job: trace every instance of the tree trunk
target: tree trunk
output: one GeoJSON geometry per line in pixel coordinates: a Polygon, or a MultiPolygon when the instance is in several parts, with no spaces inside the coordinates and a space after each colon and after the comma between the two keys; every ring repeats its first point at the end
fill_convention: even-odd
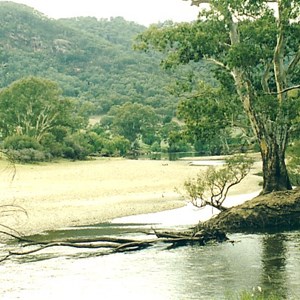
{"type": "MultiPolygon", "coordinates": [[[[255,102],[260,101],[254,91],[250,81],[245,73],[241,70],[235,67],[232,71],[233,77],[235,81],[237,92],[240,98],[250,123],[259,145],[263,164],[263,189],[262,194],[266,194],[275,191],[289,190],[292,189],[285,162],[285,153],[287,145],[288,135],[289,119],[285,114],[282,106],[283,96],[277,94],[277,98],[274,102],[274,106],[278,104],[278,109],[276,113],[276,117],[270,115],[262,112],[254,104],[255,102]]],[[[238,32],[234,22],[232,22],[231,29],[231,39],[233,45],[239,43],[238,32]]],[[[281,78],[283,83],[285,81],[280,76],[282,72],[277,71],[278,78],[281,78]]],[[[278,70],[282,66],[279,63],[278,70]]],[[[279,51],[280,57],[281,59],[281,52],[279,51]]]]}
{"type": "Polygon", "coordinates": [[[288,175],[285,160],[284,152],[276,142],[277,141],[272,141],[272,143],[261,148],[261,152],[263,167],[263,189],[262,194],[271,193],[269,192],[288,190],[292,189],[291,183],[288,175]]]}
{"type": "Polygon", "coordinates": [[[243,73],[235,70],[235,79],[237,90],[244,107],[246,113],[251,124],[252,129],[255,135],[259,145],[263,164],[263,189],[262,194],[269,193],[275,191],[289,190],[292,189],[285,162],[285,153],[287,145],[289,123],[288,116],[285,116],[283,108],[279,104],[276,120],[271,120],[269,116],[261,114],[253,105],[254,100],[254,96],[251,90],[251,86],[247,84],[247,80],[243,79],[243,73]]]}

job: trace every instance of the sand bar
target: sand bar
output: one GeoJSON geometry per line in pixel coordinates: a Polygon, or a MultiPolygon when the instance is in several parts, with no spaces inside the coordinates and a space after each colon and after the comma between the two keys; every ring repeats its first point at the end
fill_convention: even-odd
{"type": "MultiPolygon", "coordinates": [[[[87,161],[71,162],[67,161],[57,163],[34,165],[16,165],[16,174],[12,180],[12,169],[8,168],[4,161],[0,162],[1,167],[0,178],[0,205],[14,204],[23,207],[27,213],[27,217],[23,214],[1,214],[0,223],[10,226],[25,234],[36,233],[68,226],[89,225],[112,220],[118,217],[161,211],[181,207],[187,204],[187,200],[179,191],[183,191],[183,183],[187,179],[206,169],[208,166],[190,166],[190,160],[175,161],[129,160],[117,158],[113,159],[104,158],[87,161]]],[[[261,178],[253,174],[261,169],[261,163],[256,163],[254,169],[238,187],[233,188],[231,194],[251,193],[257,190],[261,178]]]]}

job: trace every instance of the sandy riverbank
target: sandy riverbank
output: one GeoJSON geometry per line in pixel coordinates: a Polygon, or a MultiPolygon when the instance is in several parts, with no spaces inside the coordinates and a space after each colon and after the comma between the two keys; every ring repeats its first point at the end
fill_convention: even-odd
{"type": "MultiPolygon", "coordinates": [[[[28,216],[21,214],[10,214],[6,216],[1,215],[0,223],[10,226],[23,233],[28,234],[69,226],[92,224],[108,221],[114,218],[143,213],[156,212],[179,207],[186,205],[187,201],[176,189],[181,189],[185,180],[196,175],[200,171],[205,170],[206,166],[189,166],[189,160],[171,162],[166,161],[133,160],[117,159],[99,159],[83,162],[65,162],[37,165],[17,165],[14,179],[12,181],[12,169],[6,168],[4,161],[0,162],[1,169],[0,176],[0,205],[14,204],[23,207],[27,212],[28,216]]],[[[259,189],[258,184],[262,179],[254,175],[260,169],[260,163],[256,163],[253,170],[240,185],[232,190],[231,194],[251,193],[259,189]]]]}

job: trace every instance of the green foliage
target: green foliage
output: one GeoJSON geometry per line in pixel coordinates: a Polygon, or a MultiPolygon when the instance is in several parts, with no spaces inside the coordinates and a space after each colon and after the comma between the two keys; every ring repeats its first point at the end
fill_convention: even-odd
{"type": "Polygon", "coordinates": [[[66,121],[75,119],[69,116],[71,115],[71,103],[61,98],[61,92],[56,83],[45,79],[34,77],[29,77],[17,81],[12,84],[0,92],[0,132],[4,138],[16,134],[29,136],[35,138],[38,142],[42,139],[44,135],[48,133],[57,126],[62,125],[69,125],[66,121]]]}
{"type": "MultiPolygon", "coordinates": [[[[244,111],[247,121],[235,125],[243,129],[247,126],[251,125],[252,133],[258,143],[262,157],[264,176],[263,192],[268,193],[273,191],[291,189],[290,181],[288,177],[284,158],[287,142],[295,121],[295,102],[288,97],[287,91],[298,87],[299,81],[299,63],[300,51],[299,47],[300,29],[299,17],[300,7],[300,1],[274,1],[274,11],[269,5],[269,1],[211,0],[207,9],[199,9],[198,20],[190,23],[157,25],[149,28],[138,37],[137,47],[146,51],[155,49],[165,55],[162,62],[166,68],[193,63],[203,60],[210,61],[216,66],[215,73],[222,70],[217,77],[222,85],[225,94],[221,96],[220,104],[226,102],[233,112],[239,107],[238,116],[241,116],[240,110],[244,111]],[[233,99],[238,98],[240,101],[238,106],[231,106],[235,101],[228,101],[228,93],[233,99]]],[[[218,122],[228,119],[218,115],[219,107],[215,108],[217,116],[212,121],[210,108],[214,107],[215,103],[204,97],[205,105],[198,105],[199,101],[191,101],[190,108],[187,102],[183,102],[181,111],[187,111],[184,117],[190,122],[187,127],[189,132],[204,137],[203,144],[206,140],[205,133],[208,138],[214,135],[224,136],[221,130],[226,129],[226,122],[218,125],[218,122]],[[216,127],[211,125],[216,122],[216,127]]],[[[204,1],[191,0],[192,4],[200,6],[204,1]]],[[[243,119],[234,117],[234,121],[243,119]]]]}
{"type": "Polygon", "coordinates": [[[113,117],[112,126],[112,130],[118,134],[125,137],[127,139],[132,143],[139,138],[146,140],[148,139],[151,144],[156,133],[156,129],[158,125],[159,118],[155,112],[151,107],[136,103],[127,103],[119,107],[115,107],[110,111],[110,115],[113,117]]]}
{"type": "Polygon", "coordinates": [[[237,294],[238,293],[228,293],[229,295],[224,299],[233,300],[281,300],[282,298],[274,293],[267,293],[263,291],[262,291],[260,287],[258,287],[254,289],[250,292],[246,291],[243,291],[237,294]]]}
{"type": "MultiPolygon", "coordinates": [[[[28,118],[22,120],[22,128],[12,123],[16,118],[12,116],[9,122],[3,122],[1,132],[3,137],[20,133],[37,138],[42,147],[55,157],[63,155],[65,144],[65,139],[77,131],[86,128],[88,117],[92,115],[101,115],[104,130],[112,130],[111,137],[105,137],[100,134],[105,155],[113,155],[108,145],[109,139],[116,135],[122,136],[131,142],[136,138],[148,145],[157,145],[163,139],[160,135],[161,122],[166,123],[171,121],[174,116],[182,85],[188,91],[190,83],[200,76],[205,76],[205,81],[211,81],[212,77],[207,70],[208,64],[195,64],[178,68],[175,73],[163,71],[159,67],[161,55],[157,53],[145,53],[133,51],[132,46],[135,37],[147,28],[132,22],[127,22],[122,18],[100,19],[87,17],[56,20],[50,19],[26,6],[8,2],[0,2],[0,79],[0,85],[6,93],[8,88],[12,88],[13,83],[19,83],[30,78],[40,80],[44,87],[41,91],[48,90],[47,86],[51,81],[57,94],[47,98],[55,99],[59,96],[60,107],[59,112],[51,126],[45,132],[35,131],[36,120],[31,120],[29,126],[25,126],[28,122],[28,118]],[[149,125],[144,125],[131,136],[123,131],[114,119],[112,108],[122,106],[128,102],[142,105],[149,109],[145,116],[155,113],[156,124],[151,121],[149,125]]],[[[28,82],[28,93],[33,93],[33,84],[28,82]]],[[[113,153],[126,153],[125,149],[113,153]]],[[[103,151],[94,149],[97,155],[103,151]]],[[[184,149],[183,143],[177,148],[184,149]]],[[[25,105],[23,109],[31,110],[25,105]]],[[[9,101],[7,96],[7,106],[9,101]]]]}
{"type": "MultiPolygon", "coordinates": [[[[272,11],[267,6],[265,1],[210,1],[212,10],[200,10],[198,22],[179,24],[167,24],[163,26],[154,25],[138,36],[136,48],[148,51],[154,49],[164,53],[163,64],[167,67],[172,67],[182,64],[190,64],[202,60],[212,61],[215,65],[215,76],[230,93],[233,98],[237,97],[236,90],[238,83],[234,86],[234,78],[233,73],[239,71],[243,76],[239,79],[246,83],[244,89],[238,90],[241,94],[249,92],[258,97],[253,105],[255,111],[264,112],[264,117],[268,117],[268,113],[273,114],[275,110],[278,118],[277,99],[275,94],[269,97],[271,110],[262,108],[265,103],[263,96],[276,89],[272,64],[274,57],[274,49],[276,45],[278,32],[277,22],[272,11]],[[235,24],[237,32],[235,37],[231,24],[231,14],[238,16],[235,24]]],[[[300,31],[299,22],[290,22],[284,29],[286,56],[285,64],[291,66],[287,71],[287,78],[290,85],[297,84],[300,76],[294,76],[296,72],[297,58],[299,54],[299,43],[295,43],[295,37],[300,37],[300,31]]],[[[229,107],[234,104],[233,108],[238,110],[238,114],[241,114],[241,106],[229,101],[226,94],[221,96],[219,101],[229,107]]],[[[290,7],[283,7],[287,14],[295,15],[295,11],[299,11],[299,4],[294,3],[290,7]]],[[[295,112],[289,105],[288,113],[295,112]]],[[[205,114],[211,115],[209,109],[205,114]]],[[[195,103],[195,110],[199,109],[195,103]]],[[[289,115],[290,120],[294,116],[289,115]]],[[[196,0],[194,4],[199,4],[196,0]]]]}
{"type": "Polygon", "coordinates": [[[93,153],[93,148],[91,144],[90,145],[89,140],[85,132],[78,132],[68,136],[64,139],[65,148],[64,146],[63,155],[64,157],[75,160],[83,160],[87,158],[89,154],[93,153]]]}
{"type": "Polygon", "coordinates": [[[8,158],[13,161],[24,163],[42,162],[50,159],[51,155],[43,150],[43,147],[37,142],[35,138],[29,136],[23,135],[14,135],[6,138],[3,143],[3,147],[8,158]]]}
{"type": "MultiPolygon", "coordinates": [[[[16,81],[8,87],[0,91],[0,131],[4,139],[3,147],[6,149],[17,150],[11,152],[16,160],[25,162],[32,161],[40,161],[44,159],[49,159],[49,155],[56,157],[65,156],[74,159],[80,159],[84,158],[91,153],[92,146],[87,143],[83,143],[83,138],[79,139],[79,134],[72,136],[73,132],[86,127],[87,123],[87,118],[79,114],[77,104],[73,99],[61,97],[61,92],[56,83],[42,78],[30,77],[16,81]],[[38,153],[32,150],[38,150],[42,153],[38,153]]],[[[87,135],[84,139],[93,138],[87,135]]]]}
{"type": "Polygon", "coordinates": [[[253,159],[245,156],[239,155],[226,159],[226,166],[219,168],[211,166],[204,172],[199,173],[197,177],[186,181],[184,185],[186,191],[191,201],[195,206],[202,207],[208,205],[215,207],[221,210],[227,209],[223,205],[223,204],[231,187],[241,182],[249,172],[253,163],[253,159]]]}
{"type": "Polygon", "coordinates": [[[168,145],[168,151],[169,153],[182,152],[188,152],[192,151],[192,147],[191,146],[188,142],[184,135],[181,131],[175,132],[177,131],[170,131],[167,139],[168,145]]]}
{"type": "Polygon", "coordinates": [[[7,156],[11,161],[15,162],[26,163],[30,163],[43,162],[51,159],[50,155],[42,151],[37,150],[30,148],[23,148],[25,149],[15,150],[9,150],[6,152],[7,156]]]}
{"type": "Polygon", "coordinates": [[[3,147],[4,149],[13,150],[20,150],[24,149],[29,148],[36,150],[41,150],[41,146],[35,138],[25,135],[13,135],[4,139],[3,143],[3,147]]]}
{"type": "Polygon", "coordinates": [[[157,141],[155,141],[151,146],[150,148],[151,152],[161,152],[161,147],[159,142],[157,141]]]}
{"type": "Polygon", "coordinates": [[[50,19],[23,5],[7,2],[0,2],[0,46],[0,76],[0,87],[4,87],[21,78],[31,76],[44,77],[57,82],[65,97],[77,97],[82,104],[89,103],[90,107],[85,112],[89,114],[100,114],[107,113],[113,105],[121,105],[134,100],[151,106],[160,112],[162,107],[172,114],[176,106],[177,99],[166,91],[166,87],[170,82],[170,78],[159,69],[160,55],[154,53],[150,56],[143,53],[134,52],[132,48],[134,37],[145,30],[144,26],[126,21],[122,18],[100,19],[85,17],[58,20],[50,19]]]}
{"type": "Polygon", "coordinates": [[[296,141],[289,147],[288,152],[288,158],[289,156],[288,163],[288,169],[292,185],[296,186],[300,186],[300,140],[296,141]]]}
{"type": "Polygon", "coordinates": [[[62,157],[63,155],[64,144],[63,141],[64,138],[60,136],[57,136],[51,133],[46,133],[40,142],[40,144],[43,148],[45,152],[46,151],[53,157],[62,157]]]}
{"type": "MultiPolygon", "coordinates": [[[[243,115],[237,104],[237,99],[226,93],[225,89],[213,88],[202,82],[201,81],[198,85],[196,90],[179,103],[178,110],[178,116],[183,119],[185,126],[185,135],[191,140],[198,152],[201,152],[210,155],[228,154],[229,148],[229,142],[232,137],[232,130],[236,124],[242,125],[244,121],[241,121],[243,115]]],[[[244,123],[245,127],[247,127],[247,123],[244,123]]]]}
{"type": "Polygon", "coordinates": [[[118,136],[118,135],[108,139],[107,139],[104,141],[104,145],[102,151],[101,149],[101,154],[107,156],[126,156],[128,152],[129,152],[131,148],[131,144],[129,140],[122,136],[118,136]]]}

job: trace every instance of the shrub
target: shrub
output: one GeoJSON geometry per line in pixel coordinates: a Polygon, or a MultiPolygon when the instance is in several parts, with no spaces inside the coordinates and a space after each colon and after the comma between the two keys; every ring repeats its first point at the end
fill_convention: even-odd
{"type": "Polygon", "coordinates": [[[28,163],[41,162],[46,161],[51,159],[51,155],[47,154],[42,151],[37,150],[30,148],[26,148],[28,149],[13,150],[9,150],[7,151],[7,155],[11,161],[21,162],[22,163],[28,163]]]}
{"type": "Polygon", "coordinates": [[[88,155],[90,155],[93,151],[93,147],[89,144],[87,139],[85,133],[78,132],[65,138],[64,141],[65,146],[63,152],[63,156],[70,159],[77,160],[82,160],[86,159],[88,155]]]}
{"type": "Polygon", "coordinates": [[[241,181],[249,172],[253,163],[253,159],[241,155],[237,155],[226,160],[226,164],[223,168],[209,167],[206,172],[198,174],[197,178],[191,179],[185,182],[184,185],[192,204],[198,207],[202,207],[209,205],[221,210],[227,209],[223,205],[223,204],[231,187],[241,182],[241,181]]]}
{"type": "Polygon", "coordinates": [[[15,135],[5,138],[3,145],[4,149],[17,150],[28,149],[41,150],[42,148],[41,146],[35,138],[25,135],[15,135]]]}
{"type": "Polygon", "coordinates": [[[63,150],[64,146],[62,142],[58,142],[55,137],[52,133],[48,133],[42,138],[41,142],[40,142],[44,149],[44,151],[46,151],[50,153],[53,157],[62,157],[63,155],[63,150]]]}
{"type": "Polygon", "coordinates": [[[101,152],[102,155],[107,156],[124,156],[129,152],[130,148],[130,141],[124,137],[122,136],[117,135],[110,139],[105,139],[102,151],[101,152]]]}
{"type": "Polygon", "coordinates": [[[150,148],[152,152],[160,152],[161,151],[161,147],[159,142],[157,141],[155,141],[151,146],[151,148],[150,148]]]}

